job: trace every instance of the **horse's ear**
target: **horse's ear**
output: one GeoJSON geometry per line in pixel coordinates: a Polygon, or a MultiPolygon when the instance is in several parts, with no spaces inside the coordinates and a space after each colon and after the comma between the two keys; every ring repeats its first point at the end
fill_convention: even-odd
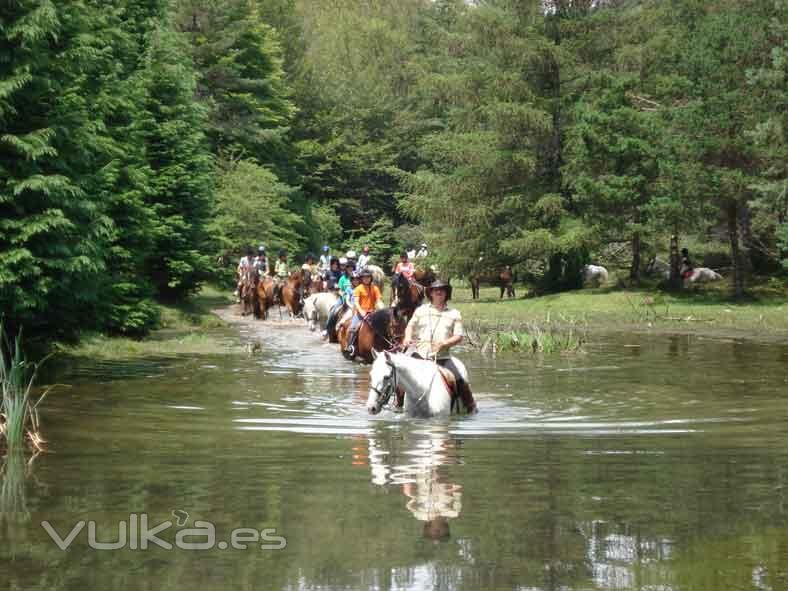
{"type": "Polygon", "coordinates": [[[373,348],[372,351],[373,360],[377,358],[379,354],[378,351],[373,348]]]}
{"type": "Polygon", "coordinates": [[[384,351],[384,355],[387,362],[390,362],[390,353],[388,351],[384,351]]]}

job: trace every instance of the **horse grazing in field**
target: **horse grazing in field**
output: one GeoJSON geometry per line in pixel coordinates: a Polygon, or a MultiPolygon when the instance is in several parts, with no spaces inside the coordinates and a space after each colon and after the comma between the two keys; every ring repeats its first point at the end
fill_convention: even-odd
{"type": "Polygon", "coordinates": [[[301,271],[294,271],[289,277],[282,288],[282,302],[288,310],[291,317],[295,317],[299,315],[303,306],[302,293],[303,295],[303,280],[301,271]]]}
{"type": "Polygon", "coordinates": [[[608,273],[607,269],[601,266],[588,264],[583,266],[583,281],[584,285],[596,286],[596,287],[608,281],[608,273]]]}
{"type": "MultiPolygon", "coordinates": [[[[467,411],[457,391],[454,376],[450,371],[431,361],[419,359],[403,353],[373,353],[374,359],[370,373],[370,388],[366,407],[370,414],[378,414],[393,395],[404,389],[404,412],[410,416],[424,418],[437,417],[448,417],[454,408],[467,411]]],[[[453,362],[466,382],[468,378],[467,369],[459,359],[452,357],[453,362]]]]}
{"type": "Polygon", "coordinates": [[[338,326],[337,334],[341,349],[346,358],[351,360],[356,357],[360,357],[364,363],[371,363],[373,359],[373,351],[384,351],[391,350],[399,346],[403,338],[407,320],[395,306],[378,310],[370,314],[361,324],[356,337],[354,353],[352,357],[346,351],[348,345],[350,322],[352,315],[352,310],[346,313],[338,326]]]}
{"type": "Polygon", "coordinates": [[[319,326],[322,330],[328,318],[329,312],[339,299],[337,294],[330,292],[321,292],[313,294],[306,298],[304,302],[303,313],[304,317],[308,324],[310,330],[313,331],[319,326]]]}
{"type": "Polygon", "coordinates": [[[685,280],[685,282],[691,284],[712,282],[722,280],[723,278],[720,274],[707,267],[695,267],[690,274],[685,280]]]}
{"type": "Polygon", "coordinates": [[[255,318],[267,319],[268,315],[268,311],[274,304],[274,285],[273,278],[269,275],[263,275],[256,285],[257,304],[255,310],[255,318]]]}
{"type": "Polygon", "coordinates": [[[513,285],[514,275],[510,266],[506,265],[497,272],[492,274],[473,273],[468,277],[472,292],[472,297],[474,300],[479,298],[480,287],[481,283],[489,283],[500,288],[500,298],[501,300],[506,292],[508,298],[512,298],[516,297],[513,285]]]}

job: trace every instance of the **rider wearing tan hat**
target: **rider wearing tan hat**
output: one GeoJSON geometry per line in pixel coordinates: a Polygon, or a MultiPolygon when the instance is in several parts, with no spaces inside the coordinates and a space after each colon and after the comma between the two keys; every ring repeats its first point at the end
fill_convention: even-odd
{"type": "Polygon", "coordinates": [[[426,303],[417,308],[406,328],[403,343],[404,348],[416,343],[416,356],[426,359],[434,359],[440,365],[451,371],[455,378],[458,392],[469,413],[476,412],[476,406],[469,385],[453,362],[450,353],[451,347],[459,344],[463,338],[463,330],[461,314],[458,310],[448,306],[447,302],[451,297],[452,287],[444,281],[436,280],[425,291],[431,303],[426,303]]]}

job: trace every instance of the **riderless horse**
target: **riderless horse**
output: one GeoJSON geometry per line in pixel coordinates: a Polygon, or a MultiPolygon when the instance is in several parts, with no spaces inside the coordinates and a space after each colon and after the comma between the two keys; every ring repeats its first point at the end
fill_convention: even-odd
{"type": "Polygon", "coordinates": [[[496,273],[485,274],[478,272],[473,273],[468,277],[472,292],[472,299],[479,299],[480,286],[482,282],[486,283],[490,283],[500,288],[500,299],[502,299],[505,292],[509,298],[515,297],[515,291],[513,285],[513,273],[510,266],[506,265],[496,273]]]}

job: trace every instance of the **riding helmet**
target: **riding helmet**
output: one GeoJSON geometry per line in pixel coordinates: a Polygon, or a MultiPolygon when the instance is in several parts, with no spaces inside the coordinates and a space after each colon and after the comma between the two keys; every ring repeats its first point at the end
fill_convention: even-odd
{"type": "Polygon", "coordinates": [[[286,249],[283,248],[279,250],[278,255],[279,257],[286,256],[287,256],[287,252],[286,249]]]}

